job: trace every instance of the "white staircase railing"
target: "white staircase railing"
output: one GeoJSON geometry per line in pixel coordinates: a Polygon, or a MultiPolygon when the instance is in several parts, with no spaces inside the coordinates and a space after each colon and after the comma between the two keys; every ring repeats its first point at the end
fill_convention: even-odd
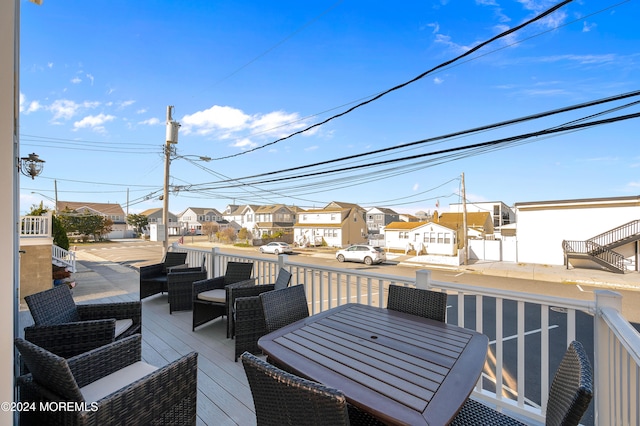
{"type": "Polygon", "coordinates": [[[61,266],[67,267],[69,271],[73,273],[77,272],[76,265],[76,252],[66,250],[54,244],[52,247],[52,263],[61,266]]]}

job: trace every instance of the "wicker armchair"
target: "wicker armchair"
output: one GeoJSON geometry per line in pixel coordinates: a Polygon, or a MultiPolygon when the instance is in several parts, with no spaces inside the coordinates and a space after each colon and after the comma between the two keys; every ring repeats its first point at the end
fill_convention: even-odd
{"type": "MultiPolygon", "coordinates": [[[[193,311],[192,326],[192,330],[201,325],[220,317],[227,315],[228,319],[232,314],[232,307],[228,296],[233,288],[255,286],[257,280],[251,279],[251,275],[253,268],[253,263],[247,262],[228,262],[224,276],[222,276],[193,283],[191,304],[193,311]]],[[[228,320],[227,329],[227,337],[231,337],[231,325],[228,320]]]]}
{"type": "MultiPolygon", "coordinates": [[[[566,426],[577,425],[590,404],[593,394],[592,374],[590,362],[581,343],[574,340],[569,346],[554,377],[550,388],[545,419],[545,425],[561,425],[566,426]]],[[[522,425],[524,424],[481,403],[469,398],[451,424],[455,426],[476,425],[522,425]]]]}
{"type": "Polygon", "coordinates": [[[167,275],[167,282],[168,298],[170,309],[170,314],[176,311],[187,311],[192,310],[193,290],[193,283],[207,279],[207,272],[203,265],[202,267],[190,268],[184,268],[171,270],[167,275]]]}
{"type": "Polygon", "coordinates": [[[345,397],[339,390],[327,387],[321,384],[307,380],[286,372],[246,352],[242,354],[242,361],[253,397],[257,422],[258,426],[272,425],[277,426],[288,424],[293,425],[349,425],[349,415],[345,397]]]}
{"type": "Polygon", "coordinates": [[[51,289],[24,297],[36,325],[24,328],[25,339],[61,357],[68,358],[134,334],[141,332],[141,302],[125,302],[98,304],[75,304],[70,289],[64,284],[51,289]]]}
{"type": "Polygon", "coordinates": [[[298,285],[263,293],[260,296],[265,322],[267,332],[271,332],[276,330],[301,319],[308,317],[309,313],[305,290],[303,285],[298,285]]]}
{"type": "Polygon", "coordinates": [[[167,292],[167,272],[173,267],[185,265],[187,254],[186,252],[167,252],[164,259],[161,263],[140,267],[139,271],[140,295],[140,300],[155,294],[167,292]]]}
{"type": "Polygon", "coordinates": [[[408,287],[404,287],[395,285],[390,285],[388,294],[387,309],[403,312],[443,322],[445,322],[446,315],[447,297],[446,293],[408,287]]]}
{"type": "Polygon", "coordinates": [[[244,351],[254,354],[262,353],[257,344],[258,339],[267,333],[261,301],[259,295],[265,292],[285,288],[289,285],[291,278],[291,273],[281,267],[275,284],[268,284],[234,289],[230,300],[234,310],[232,329],[232,337],[235,337],[235,362],[244,351]]]}
{"type": "Polygon", "coordinates": [[[65,409],[25,411],[21,413],[21,425],[114,425],[118,424],[137,425],[165,424],[180,425],[196,425],[197,367],[197,352],[192,352],[163,367],[157,368],[141,361],[141,335],[135,335],[108,345],[71,358],[67,360],[22,339],[16,339],[15,343],[31,373],[17,378],[20,402],[34,404],[37,408],[48,404],[56,408],[63,402],[65,409]]]}

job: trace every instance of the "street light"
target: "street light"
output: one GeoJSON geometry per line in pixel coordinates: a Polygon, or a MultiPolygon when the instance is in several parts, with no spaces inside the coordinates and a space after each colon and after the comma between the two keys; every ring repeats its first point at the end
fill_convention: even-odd
{"type": "Polygon", "coordinates": [[[58,211],[57,210],[57,199],[55,199],[39,192],[31,191],[31,194],[37,194],[53,202],[54,202],[54,212],[58,211]]]}

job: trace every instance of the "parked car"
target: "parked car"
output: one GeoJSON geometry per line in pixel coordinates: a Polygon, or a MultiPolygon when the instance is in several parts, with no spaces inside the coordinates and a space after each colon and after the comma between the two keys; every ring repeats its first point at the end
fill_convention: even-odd
{"type": "Polygon", "coordinates": [[[261,245],[259,249],[261,253],[272,253],[277,255],[283,253],[292,253],[293,251],[288,243],[282,242],[271,242],[267,244],[262,246],[261,245]]]}
{"type": "Polygon", "coordinates": [[[339,262],[349,261],[362,262],[369,265],[386,261],[386,254],[382,248],[368,245],[353,245],[345,249],[337,250],[336,257],[339,262]]]}

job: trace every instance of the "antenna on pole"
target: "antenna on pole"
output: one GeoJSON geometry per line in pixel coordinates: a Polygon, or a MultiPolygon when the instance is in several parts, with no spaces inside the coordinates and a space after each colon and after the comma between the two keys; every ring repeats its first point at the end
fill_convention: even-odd
{"type": "Polygon", "coordinates": [[[466,197],[465,182],[464,175],[464,171],[461,176],[461,190],[463,209],[463,230],[464,252],[464,265],[468,265],[469,256],[468,237],[467,218],[466,197]]]}

